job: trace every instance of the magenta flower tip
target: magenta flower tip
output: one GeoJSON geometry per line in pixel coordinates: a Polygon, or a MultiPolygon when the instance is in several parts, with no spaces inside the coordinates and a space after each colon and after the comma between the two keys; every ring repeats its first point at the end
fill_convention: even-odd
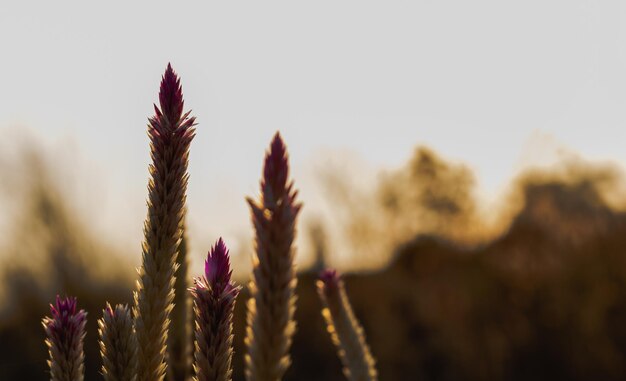
{"type": "Polygon", "coordinates": [[[213,288],[217,287],[222,288],[230,283],[232,272],[230,269],[229,252],[222,238],[219,238],[216,244],[209,251],[205,264],[205,275],[209,285],[213,288]]]}
{"type": "Polygon", "coordinates": [[[74,336],[78,337],[84,329],[86,322],[87,313],[83,310],[77,310],[77,299],[74,297],[68,297],[62,298],[57,295],[55,304],[50,304],[51,314],[51,318],[44,318],[43,323],[49,334],[56,338],[55,340],[66,340],[70,337],[74,336]]]}
{"type": "Polygon", "coordinates": [[[162,114],[167,116],[168,119],[173,123],[178,122],[183,112],[183,101],[182,88],[180,84],[180,79],[169,63],[162,78],[159,95],[159,100],[162,114]]]}
{"type": "Polygon", "coordinates": [[[273,137],[271,142],[270,149],[271,152],[284,155],[286,151],[286,147],[284,142],[280,133],[280,131],[276,131],[276,132],[273,137]]]}
{"type": "Polygon", "coordinates": [[[319,276],[320,281],[322,281],[324,285],[324,289],[328,290],[335,289],[338,287],[341,280],[340,274],[334,269],[326,269],[321,272],[319,276]]]}
{"type": "Polygon", "coordinates": [[[51,313],[52,317],[44,317],[42,321],[47,337],[46,342],[50,357],[48,362],[52,380],[83,380],[84,370],[84,363],[83,342],[85,334],[86,317],[87,313],[83,310],[77,310],[77,299],[73,297],[68,297],[62,298],[57,295],[55,303],[50,305],[51,313]]]}
{"type": "Polygon", "coordinates": [[[70,318],[76,317],[79,321],[84,320],[86,313],[82,310],[76,312],[77,306],[77,299],[74,297],[68,297],[62,298],[57,294],[55,304],[50,304],[51,313],[54,320],[61,322],[61,324],[67,324],[70,318]]]}
{"type": "Polygon", "coordinates": [[[271,143],[269,152],[266,155],[264,165],[264,183],[269,186],[273,197],[279,197],[286,187],[289,172],[288,161],[288,156],[286,147],[279,132],[276,132],[271,143]]]}
{"type": "Polygon", "coordinates": [[[71,297],[61,298],[58,294],[56,297],[55,305],[50,304],[51,312],[54,317],[60,317],[65,314],[74,314],[76,309],[77,301],[75,297],[71,297]]]}

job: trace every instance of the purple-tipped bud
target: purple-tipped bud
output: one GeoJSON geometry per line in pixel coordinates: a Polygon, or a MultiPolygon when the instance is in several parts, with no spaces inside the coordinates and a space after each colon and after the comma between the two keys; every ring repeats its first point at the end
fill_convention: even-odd
{"type": "Polygon", "coordinates": [[[49,357],[48,364],[50,368],[51,378],[52,381],[82,381],[84,377],[84,359],[83,344],[85,333],[86,318],[87,314],[84,310],[77,310],[77,302],[76,298],[62,298],[57,295],[55,304],[50,306],[52,317],[45,317],[42,322],[47,335],[46,343],[49,350],[49,357]]]}
{"type": "Polygon", "coordinates": [[[233,315],[236,298],[240,290],[231,280],[232,269],[230,269],[229,252],[221,237],[211,249],[205,263],[205,276],[194,279],[194,287],[190,288],[193,298],[196,323],[195,328],[195,338],[194,361],[195,381],[228,381],[232,379],[233,331],[233,315]]]}
{"type": "Polygon", "coordinates": [[[264,202],[273,205],[278,202],[281,196],[285,193],[287,181],[289,173],[288,161],[288,157],[285,145],[281,137],[279,132],[276,132],[270,145],[270,149],[265,158],[263,176],[261,184],[261,190],[264,198],[264,202]]]}
{"type": "Polygon", "coordinates": [[[302,205],[296,201],[297,192],[293,188],[293,182],[289,180],[288,153],[280,135],[276,133],[265,157],[260,200],[247,199],[251,209],[252,219],[255,230],[255,255],[252,281],[250,285],[251,297],[248,302],[247,331],[245,342],[247,347],[245,375],[248,381],[281,380],[291,363],[289,352],[296,327],[294,318],[296,298],[295,291],[297,280],[295,272],[293,243],[295,238],[296,220],[302,205]]]}
{"type": "Polygon", "coordinates": [[[182,114],[184,104],[182,92],[182,88],[180,84],[180,80],[169,62],[167,68],[162,78],[159,95],[159,101],[162,114],[172,123],[178,122],[182,114]]]}
{"type": "Polygon", "coordinates": [[[346,293],[342,279],[336,270],[329,269],[321,272],[317,286],[320,297],[325,308],[322,312],[327,324],[327,328],[332,340],[337,347],[338,353],[344,367],[344,374],[349,381],[377,381],[377,371],[375,367],[375,361],[366,342],[362,327],[355,316],[346,293]]]}
{"type": "MultiPolygon", "coordinates": [[[[184,146],[189,144],[194,134],[193,126],[195,125],[195,117],[189,117],[189,112],[183,114],[184,101],[179,77],[169,63],[166,71],[162,77],[159,94],[159,99],[160,109],[154,104],[155,116],[149,119],[149,131],[153,144],[157,144],[160,141],[171,144],[184,146]],[[184,137],[181,141],[169,142],[174,137],[169,135],[173,135],[179,138],[184,137]]],[[[158,144],[155,148],[159,149],[158,144]]]]}
{"type": "MultiPolygon", "coordinates": [[[[148,184],[148,215],[144,227],[144,238],[142,260],[134,306],[135,324],[138,346],[138,381],[160,381],[164,379],[167,370],[166,355],[168,350],[171,312],[173,308],[175,278],[178,267],[184,262],[186,258],[179,258],[181,238],[184,227],[185,208],[188,172],[189,147],[195,133],[195,118],[189,116],[189,112],[183,114],[183,97],[179,78],[169,64],[161,81],[159,97],[160,109],[155,105],[155,115],[149,119],[148,132],[150,143],[152,163],[149,168],[151,177],[148,184]]],[[[184,313],[173,314],[175,327],[180,339],[184,340],[185,328],[184,313]]],[[[180,304],[181,308],[186,308],[184,299],[180,304]]],[[[186,274],[177,275],[186,280],[186,274]]],[[[173,354],[170,358],[181,358],[173,354]]]]}
{"type": "Polygon", "coordinates": [[[338,273],[335,269],[326,269],[321,272],[319,276],[320,281],[322,281],[324,287],[323,288],[326,293],[332,292],[338,288],[341,281],[340,275],[338,273]]]}
{"type": "Polygon", "coordinates": [[[216,292],[222,292],[230,283],[232,272],[230,269],[229,252],[222,238],[219,238],[218,242],[212,247],[205,262],[205,277],[210,287],[216,290],[216,292]]]}

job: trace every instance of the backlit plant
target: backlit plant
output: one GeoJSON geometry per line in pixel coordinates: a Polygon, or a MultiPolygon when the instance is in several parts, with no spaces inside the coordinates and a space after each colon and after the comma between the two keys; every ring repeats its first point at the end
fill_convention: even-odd
{"type": "MultiPolygon", "coordinates": [[[[187,244],[184,232],[188,175],[189,148],[195,134],[195,118],[185,111],[180,79],[169,64],[161,81],[158,106],[154,105],[155,115],[149,119],[148,132],[152,162],[149,167],[148,196],[141,264],[132,309],[125,305],[105,306],[102,318],[98,321],[103,378],[107,381],[177,381],[227,381],[232,379],[233,335],[233,311],[241,288],[233,283],[228,250],[221,238],[209,251],[203,273],[190,288],[187,284],[187,244]]],[[[247,381],[280,381],[291,364],[290,349],[295,331],[296,289],[295,249],[296,223],[302,204],[296,200],[297,192],[290,177],[287,150],[280,134],[276,133],[266,154],[258,199],[247,198],[255,233],[252,278],[249,287],[250,298],[247,304],[245,374],[247,381]]],[[[353,313],[341,280],[334,271],[322,273],[318,287],[325,308],[323,314],[349,380],[369,381],[378,379],[374,361],[360,326],[353,313]]],[[[76,298],[58,298],[51,308],[51,316],[43,319],[49,355],[50,380],[55,381],[82,381],[84,377],[84,360],[83,341],[85,336],[86,312],[78,309],[76,298]]]]}

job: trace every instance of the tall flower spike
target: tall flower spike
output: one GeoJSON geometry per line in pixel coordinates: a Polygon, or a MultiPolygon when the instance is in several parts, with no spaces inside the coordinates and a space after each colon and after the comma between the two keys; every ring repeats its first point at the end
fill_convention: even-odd
{"type": "Polygon", "coordinates": [[[187,170],[190,144],[195,134],[195,117],[189,117],[189,112],[183,114],[183,97],[179,78],[169,64],[162,79],[159,96],[160,108],[155,105],[155,116],[149,119],[148,132],[150,143],[152,163],[149,168],[150,178],[148,185],[148,215],[144,225],[144,237],[142,259],[134,305],[135,324],[138,346],[138,381],[163,381],[166,370],[165,360],[168,340],[169,317],[173,306],[176,263],[182,231],[188,178],[187,170]]]}
{"type": "Polygon", "coordinates": [[[168,373],[167,377],[168,381],[185,381],[189,379],[191,375],[192,365],[192,323],[193,317],[191,300],[189,295],[188,268],[189,266],[187,257],[188,247],[185,230],[183,229],[177,260],[178,268],[176,272],[174,306],[170,317],[171,321],[171,326],[169,332],[168,354],[167,358],[168,368],[168,373]]]}
{"type": "Polygon", "coordinates": [[[48,364],[50,369],[51,381],[83,381],[84,377],[84,358],[83,343],[85,335],[86,316],[86,312],[82,310],[77,310],[77,303],[76,298],[61,298],[57,295],[55,305],[50,305],[52,317],[45,317],[42,322],[47,336],[46,342],[49,352],[49,357],[48,364]]]}
{"type": "Polygon", "coordinates": [[[233,315],[236,298],[241,288],[235,286],[231,280],[232,271],[230,267],[228,250],[220,237],[216,245],[211,248],[205,263],[205,275],[194,280],[195,285],[190,289],[194,302],[195,320],[194,381],[232,381],[233,331],[233,315]]]}
{"type": "Polygon", "coordinates": [[[103,317],[98,322],[100,341],[100,346],[102,361],[102,374],[105,381],[136,381],[137,344],[131,314],[127,305],[116,305],[113,309],[108,303],[103,312],[103,317]]]}
{"type": "Polygon", "coordinates": [[[325,308],[322,312],[327,324],[327,329],[337,349],[344,368],[344,374],[349,381],[376,381],[378,378],[374,359],[366,342],[362,328],[355,316],[346,293],[343,282],[335,270],[325,270],[321,274],[317,284],[318,292],[325,308]]]}
{"type": "Polygon", "coordinates": [[[248,381],[280,381],[291,362],[289,352],[296,327],[294,319],[296,298],[295,289],[297,282],[294,264],[294,252],[292,245],[294,240],[296,219],[301,207],[296,201],[297,192],[293,188],[293,182],[288,182],[289,170],[286,148],[279,133],[275,134],[270,149],[266,154],[261,185],[261,197],[258,202],[248,198],[255,230],[255,254],[253,258],[253,278],[249,286],[251,297],[248,302],[246,339],[247,353],[245,357],[245,373],[248,381]]]}

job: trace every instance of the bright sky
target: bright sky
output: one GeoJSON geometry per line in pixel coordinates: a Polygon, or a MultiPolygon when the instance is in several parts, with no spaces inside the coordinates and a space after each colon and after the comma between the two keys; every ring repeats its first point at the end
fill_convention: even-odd
{"type": "Polygon", "coordinates": [[[193,109],[200,125],[191,152],[190,220],[197,235],[207,231],[207,244],[219,234],[235,234],[235,221],[248,216],[242,196],[256,193],[263,152],[275,130],[282,131],[290,150],[296,179],[313,183],[309,169],[335,153],[359,158],[370,168],[394,168],[408,160],[416,144],[427,144],[446,157],[465,162],[476,170],[479,183],[488,193],[503,187],[546,136],[588,158],[626,162],[626,3],[619,1],[418,1],[292,1],[118,2],[24,2],[5,2],[0,8],[0,67],[4,73],[0,90],[0,132],[26,128],[47,142],[71,142],[81,158],[80,167],[98,175],[90,181],[89,196],[97,195],[108,228],[133,227],[127,237],[139,237],[143,218],[148,158],[146,119],[152,112],[161,75],[169,60],[181,76],[187,106],[193,109]]]}

